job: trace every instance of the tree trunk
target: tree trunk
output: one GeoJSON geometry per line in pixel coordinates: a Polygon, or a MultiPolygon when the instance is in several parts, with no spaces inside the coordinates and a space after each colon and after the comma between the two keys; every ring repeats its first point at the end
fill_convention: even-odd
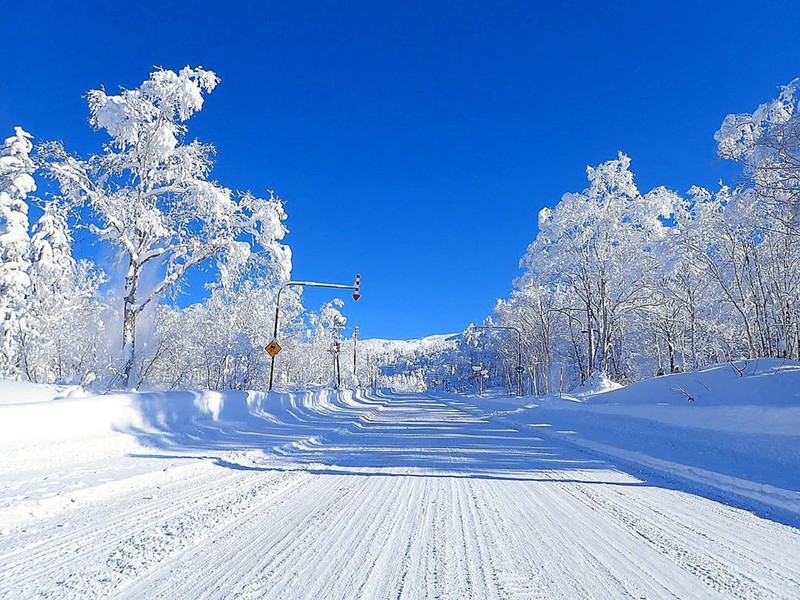
{"type": "Polygon", "coordinates": [[[676,373],[675,364],[675,350],[673,342],[669,333],[667,333],[666,338],[668,348],[669,360],[669,373],[676,373]]]}
{"type": "Polygon", "coordinates": [[[126,295],[124,299],[123,321],[122,356],[123,360],[122,379],[123,386],[128,388],[134,364],[136,333],[139,310],[136,304],[136,297],[139,283],[140,269],[131,259],[125,282],[126,286],[126,295]]]}
{"type": "MultiPolygon", "coordinates": [[[[587,303],[586,311],[587,317],[587,339],[588,343],[587,348],[587,378],[591,378],[594,371],[594,365],[596,350],[594,346],[594,340],[592,328],[593,328],[593,323],[591,310],[587,303]]],[[[583,384],[582,380],[581,384],[583,384]]]]}
{"type": "Polygon", "coordinates": [[[690,328],[691,342],[692,364],[692,369],[695,370],[698,368],[697,351],[696,326],[696,319],[694,309],[691,310],[690,317],[690,328]]]}

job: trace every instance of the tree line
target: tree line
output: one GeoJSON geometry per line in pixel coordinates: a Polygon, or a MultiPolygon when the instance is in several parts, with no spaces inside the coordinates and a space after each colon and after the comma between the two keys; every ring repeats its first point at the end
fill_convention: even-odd
{"type": "Polygon", "coordinates": [[[661,186],[643,193],[636,184],[629,157],[624,154],[587,170],[588,185],[582,192],[565,194],[554,208],[544,208],[539,215],[539,232],[520,262],[525,273],[515,281],[510,297],[498,301],[492,318],[522,330],[528,372],[538,374],[544,392],[552,390],[563,367],[571,383],[582,384],[601,376],[624,383],[664,373],[688,370],[719,362],[760,357],[800,359],[800,124],[797,89],[800,79],[780,88],[778,97],[758,107],[753,113],[727,115],[715,136],[720,157],[740,163],[742,176],[736,186],[721,184],[714,190],[693,186],[685,195],[661,186]]]}
{"type": "MultiPolygon", "coordinates": [[[[284,200],[270,191],[264,197],[224,186],[211,178],[215,147],[188,137],[187,124],[219,82],[216,73],[188,66],[179,72],[158,68],[139,87],[111,95],[102,88],[88,91],[89,125],[108,137],[100,152],[81,157],[67,150],[61,142],[36,142],[19,126],[0,148],[0,377],[40,382],[73,382],[107,387],[265,388],[270,360],[263,349],[271,336],[275,294],[292,270],[284,200]],[[210,280],[202,300],[183,308],[173,300],[188,286],[188,275],[201,269],[210,280]],[[75,236],[94,244],[94,260],[74,256],[75,236]],[[29,220],[34,205],[39,216],[33,224],[29,220]],[[101,266],[99,256],[113,256],[101,266]]],[[[796,79],[751,113],[727,115],[715,136],[719,155],[741,165],[741,180],[712,189],[695,186],[683,194],[663,187],[640,191],[626,153],[587,169],[588,185],[539,213],[538,234],[521,260],[523,272],[486,322],[519,329],[529,391],[540,393],[605,377],[623,383],[720,362],[761,356],[800,360],[800,122],[796,79]]],[[[348,373],[349,383],[393,382],[411,390],[438,385],[455,390],[473,387],[477,364],[487,367],[492,383],[514,387],[516,339],[470,328],[452,340],[409,346],[363,345],[364,360],[348,373]]],[[[300,291],[288,288],[281,303],[282,345],[277,376],[284,385],[329,384],[333,350],[348,352],[341,301],[333,301],[310,313],[304,310],[300,291]]]]}
{"type": "MultiPolygon", "coordinates": [[[[268,358],[263,348],[271,336],[275,296],[279,285],[290,277],[292,249],[284,243],[286,214],[283,200],[271,192],[263,197],[229,188],[211,178],[215,147],[188,137],[187,123],[220,81],[216,74],[205,69],[186,67],[178,72],[158,68],[139,87],[111,95],[102,88],[88,91],[89,126],[108,134],[101,150],[84,158],[68,151],[60,141],[34,143],[33,136],[19,126],[0,148],[0,377],[38,382],[73,382],[107,387],[265,388],[268,358]],[[187,275],[199,269],[211,274],[204,300],[182,309],[173,300],[187,285],[187,275]],[[74,236],[91,241],[96,256],[112,256],[108,261],[74,258],[74,236]],[[32,205],[41,213],[35,224],[28,223],[32,205]]],[[[282,301],[283,351],[278,379],[290,383],[329,383],[328,352],[332,340],[340,337],[346,321],[335,301],[305,316],[300,293],[290,288],[282,301]]]]}

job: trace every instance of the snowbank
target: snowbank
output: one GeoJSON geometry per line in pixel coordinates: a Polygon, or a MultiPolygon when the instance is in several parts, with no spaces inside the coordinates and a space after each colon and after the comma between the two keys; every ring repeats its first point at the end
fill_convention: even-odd
{"type": "Polygon", "coordinates": [[[584,384],[573,389],[569,393],[564,399],[575,401],[582,401],[582,399],[620,389],[624,386],[604,376],[595,376],[584,384]]]}
{"type": "Polygon", "coordinates": [[[594,404],[600,403],[685,405],[691,401],[697,406],[722,405],[759,405],[800,406],[800,363],[786,360],[768,359],[757,359],[749,361],[721,364],[690,372],[667,375],[642,381],[620,389],[589,395],[588,399],[594,404]]]}
{"type": "Polygon", "coordinates": [[[64,395],[65,390],[56,386],[0,382],[0,442],[13,442],[42,440],[53,441],[100,436],[111,433],[130,433],[153,440],[160,435],[191,435],[199,431],[216,432],[213,437],[219,437],[221,431],[246,423],[255,431],[263,432],[298,425],[309,426],[317,416],[329,416],[368,408],[359,392],[322,390],[299,392],[289,394],[233,391],[217,392],[134,392],[80,397],[64,395]]]}
{"type": "Polygon", "coordinates": [[[763,359],[728,365],[718,365],[697,371],[653,378],[616,390],[584,395],[585,409],[596,414],[625,416],[651,420],[671,425],[724,432],[791,436],[800,435],[800,364],[788,361],[763,359]]]}
{"type": "Polygon", "coordinates": [[[49,401],[59,398],[74,397],[79,397],[87,395],[87,392],[79,386],[40,384],[25,382],[0,381],[0,406],[11,404],[19,404],[49,401]]]}
{"type": "Polygon", "coordinates": [[[0,509],[0,535],[13,528],[81,506],[98,503],[121,494],[138,494],[142,489],[179,481],[186,477],[205,476],[218,469],[240,464],[245,456],[258,461],[264,454],[317,439],[376,410],[376,403],[357,391],[314,390],[294,393],[232,392],[134,392],[80,397],[77,389],[54,386],[0,382],[0,509]]]}
{"type": "Polygon", "coordinates": [[[552,436],[601,454],[612,456],[626,464],[636,464],[785,509],[800,513],[800,363],[763,359],[740,363],[719,365],[692,372],[658,377],[619,389],[583,396],[579,402],[561,400],[556,396],[532,399],[475,400],[476,406],[509,423],[535,431],[538,435],[552,436]]]}

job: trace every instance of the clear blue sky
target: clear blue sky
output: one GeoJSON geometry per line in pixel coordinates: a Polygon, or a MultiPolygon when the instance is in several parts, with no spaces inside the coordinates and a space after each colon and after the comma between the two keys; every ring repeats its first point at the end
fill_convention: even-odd
{"type": "MultiPolygon", "coordinates": [[[[104,136],[89,130],[84,93],[92,87],[136,87],[156,65],[177,69],[187,64],[214,69],[223,81],[190,124],[190,136],[216,144],[219,153],[214,177],[227,186],[261,192],[272,187],[287,200],[295,277],[350,281],[356,270],[363,274],[364,296],[358,306],[349,301],[345,311],[366,337],[411,337],[458,330],[490,313],[496,298],[507,295],[526,246],[536,235],[537,211],[586,186],[585,167],[614,157],[619,149],[629,153],[642,190],[663,184],[684,192],[692,183],[711,185],[734,172],[715,157],[713,135],[726,113],[751,110],[774,95],[776,87],[800,75],[800,8],[796,2],[601,3],[545,2],[202,2],[85,2],[33,0],[4,5],[0,124],[4,137],[18,123],[40,139],[60,139],[75,152],[97,151],[104,136]]],[[[313,308],[326,297],[317,293],[307,298],[313,308]]]]}

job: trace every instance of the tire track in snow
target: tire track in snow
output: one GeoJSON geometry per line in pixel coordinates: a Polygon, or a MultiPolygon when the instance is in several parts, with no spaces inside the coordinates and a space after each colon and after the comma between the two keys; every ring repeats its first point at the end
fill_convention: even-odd
{"type": "Polygon", "coordinates": [[[235,472],[211,482],[200,480],[194,488],[185,488],[143,508],[120,507],[116,510],[86,516],[95,523],[86,525],[48,544],[37,544],[33,551],[17,550],[18,557],[7,562],[2,557],[4,578],[8,577],[8,588],[0,581],[0,597],[6,588],[19,597],[100,597],[112,594],[127,581],[134,579],[171,555],[206,539],[210,532],[249,509],[252,498],[258,495],[284,492],[294,479],[301,477],[301,473],[274,473],[244,474],[235,472]]]}
{"type": "MultiPolygon", "coordinates": [[[[591,472],[569,471],[551,471],[524,474],[544,481],[535,486],[525,481],[501,483],[492,487],[503,490],[513,498],[518,491],[521,498],[512,502],[521,508],[509,514],[509,499],[499,504],[505,518],[514,523],[518,538],[522,531],[536,539],[537,530],[543,535],[534,543],[521,546],[538,557],[531,562],[544,564],[547,572],[573,572],[572,577],[563,577],[556,585],[559,590],[551,595],[561,597],[603,597],[615,589],[612,595],[630,597],[684,597],[688,594],[703,597],[686,577],[674,577],[670,584],[672,588],[684,591],[677,596],[647,573],[654,573],[662,577],[673,566],[653,552],[641,554],[641,547],[632,553],[623,543],[612,553],[606,547],[608,538],[621,538],[626,541],[638,542],[637,538],[623,527],[615,527],[574,501],[565,491],[582,486],[603,487],[602,481],[606,480],[630,483],[636,480],[609,467],[591,472]],[[520,521],[520,514],[528,515],[528,519],[520,521]],[[549,479],[553,484],[544,484],[549,479]],[[558,479],[570,479],[565,482],[558,479]]],[[[521,547],[511,549],[518,554],[521,547]]]]}
{"type": "MultiPolygon", "coordinates": [[[[260,582],[251,580],[252,575],[260,573],[267,579],[284,577],[290,579],[297,577],[298,564],[294,559],[298,549],[292,546],[300,536],[305,541],[313,541],[313,524],[318,522],[343,493],[343,488],[331,496],[330,482],[308,476],[292,493],[264,499],[257,502],[248,518],[241,518],[213,536],[209,543],[186,552],[125,591],[124,597],[146,597],[150,598],[175,597],[257,597],[261,595],[260,582]]],[[[319,546],[307,543],[306,548],[314,554],[320,554],[319,546]]]]}
{"type": "MultiPolygon", "coordinates": [[[[574,491],[584,496],[583,501],[599,508],[606,514],[634,530],[653,547],[712,588],[732,598],[780,598],[780,589],[800,589],[798,582],[800,558],[787,555],[779,565],[775,565],[774,553],[768,550],[761,539],[749,537],[747,543],[740,538],[740,523],[747,520],[745,512],[735,515],[725,527],[719,527],[719,520],[709,521],[699,505],[703,503],[678,492],[663,492],[681,499],[671,504],[673,512],[669,515],[636,494],[605,494],[582,488],[574,491]],[[693,509],[690,513],[682,512],[682,507],[687,504],[693,509]],[[736,535],[728,536],[727,531],[737,531],[736,535]]],[[[780,526],[771,532],[769,539],[773,549],[781,543],[774,537],[780,526]]],[[[800,544],[800,534],[795,533],[794,545],[800,544]]]]}
{"type": "MultiPolygon", "coordinates": [[[[720,593],[758,594],[767,591],[740,578],[726,587],[700,585],[702,572],[685,569],[687,564],[646,539],[653,530],[647,516],[655,507],[668,511],[673,500],[668,490],[653,489],[629,514],[635,519],[626,521],[608,513],[608,507],[585,501],[585,495],[617,494],[623,499],[638,498],[643,492],[635,479],[608,466],[585,472],[570,469],[520,473],[498,471],[499,479],[470,479],[468,459],[453,448],[430,443],[430,450],[447,454],[450,467],[442,466],[426,477],[424,473],[395,477],[344,475],[320,475],[328,481],[318,489],[343,493],[318,509],[308,499],[296,498],[299,506],[316,515],[310,519],[300,509],[294,520],[294,530],[282,544],[274,544],[268,535],[256,541],[257,547],[272,546],[265,560],[250,563],[247,572],[240,571],[231,580],[233,587],[215,588],[220,594],[235,590],[238,597],[337,597],[356,590],[370,590],[378,597],[634,597],[719,597],[720,593]],[[387,550],[377,555],[367,539],[377,539],[387,550]],[[399,497],[414,499],[407,506],[397,507],[399,497]]],[[[444,436],[486,421],[434,401],[417,400],[402,407],[392,401],[348,431],[354,449],[360,436],[380,431],[390,442],[406,436],[414,441],[414,448],[426,446],[427,429],[440,424],[444,436]]],[[[698,565],[710,560],[717,574],[725,572],[713,556],[718,535],[703,544],[679,548],[677,556],[689,556],[698,565]]],[[[721,525],[714,503],[705,503],[701,512],[710,525],[721,525]]],[[[323,439],[316,450],[330,450],[323,439]]],[[[742,565],[752,563],[740,557],[742,565]]]]}
{"type": "Polygon", "coordinates": [[[122,598],[423,598],[667,598],[790,597],[800,579],[800,532],[701,498],[648,485],[600,460],[588,460],[576,450],[549,440],[546,444],[527,433],[496,427],[491,421],[430,397],[381,397],[380,406],[348,425],[340,425],[310,442],[285,446],[271,459],[239,455],[239,468],[169,488],[154,509],[117,503],[124,533],[113,537],[111,511],[79,513],[100,518],[98,532],[85,523],[85,543],[74,535],[56,544],[62,553],[74,542],[80,545],[75,557],[62,557],[45,547],[36,550],[37,578],[73,570],[75,588],[42,588],[57,597],[113,595],[122,598]],[[769,554],[770,544],[783,551],[783,556],[769,554]],[[44,560],[56,560],[53,570],[39,564],[44,560]]]}
{"type": "Polygon", "coordinates": [[[155,489],[161,493],[166,490],[186,485],[185,481],[208,475],[207,471],[213,468],[208,461],[202,458],[186,457],[196,461],[191,464],[181,464],[177,461],[171,461],[166,468],[161,469],[158,460],[163,464],[164,459],[151,459],[157,468],[146,472],[109,479],[105,478],[88,485],[77,485],[61,490],[57,495],[45,496],[30,494],[33,498],[25,498],[0,509],[0,522],[4,523],[3,533],[9,538],[13,534],[13,545],[19,545],[51,522],[68,520],[73,511],[90,509],[91,505],[112,502],[116,499],[140,494],[149,495],[155,489]]]}
{"type": "MultiPolygon", "coordinates": [[[[4,560],[9,560],[18,555],[50,551],[53,537],[62,540],[80,540],[95,533],[98,527],[98,516],[95,512],[96,506],[81,506],[77,510],[66,511],[51,515],[43,521],[15,532],[4,540],[0,554],[4,560]]],[[[235,479],[235,475],[216,468],[206,462],[190,467],[184,479],[169,481],[160,485],[157,473],[149,488],[144,486],[136,490],[137,494],[148,494],[135,500],[148,499],[147,503],[137,506],[133,505],[130,495],[120,495],[107,501],[105,505],[99,508],[100,518],[106,513],[127,513],[129,522],[134,523],[136,517],[144,520],[150,514],[174,503],[173,495],[179,495],[181,491],[189,487],[220,484],[228,478],[235,479]]],[[[187,467],[175,467],[182,470],[187,467]]]]}
{"type": "MultiPolygon", "coordinates": [[[[665,513],[659,506],[651,506],[651,514],[658,517],[661,526],[671,526],[680,530],[682,536],[688,532],[708,544],[723,544],[736,563],[744,561],[752,565],[751,571],[765,571],[767,576],[763,581],[780,581],[789,589],[800,589],[800,555],[790,552],[800,546],[800,532],[794,528],[778,524],[766,533],[759,518],[745,511],[686,494],[682,494],[681,502],[677,502],[670,506],[670,514],[665,513]],[[698,504],[703,505],[703,510],[698,510],[698,504]],[[726,524],[720,529],[719,522],[726,524]]],[[[628,500],[641,505],[642,501],[637,494],[628,500]]]]}

